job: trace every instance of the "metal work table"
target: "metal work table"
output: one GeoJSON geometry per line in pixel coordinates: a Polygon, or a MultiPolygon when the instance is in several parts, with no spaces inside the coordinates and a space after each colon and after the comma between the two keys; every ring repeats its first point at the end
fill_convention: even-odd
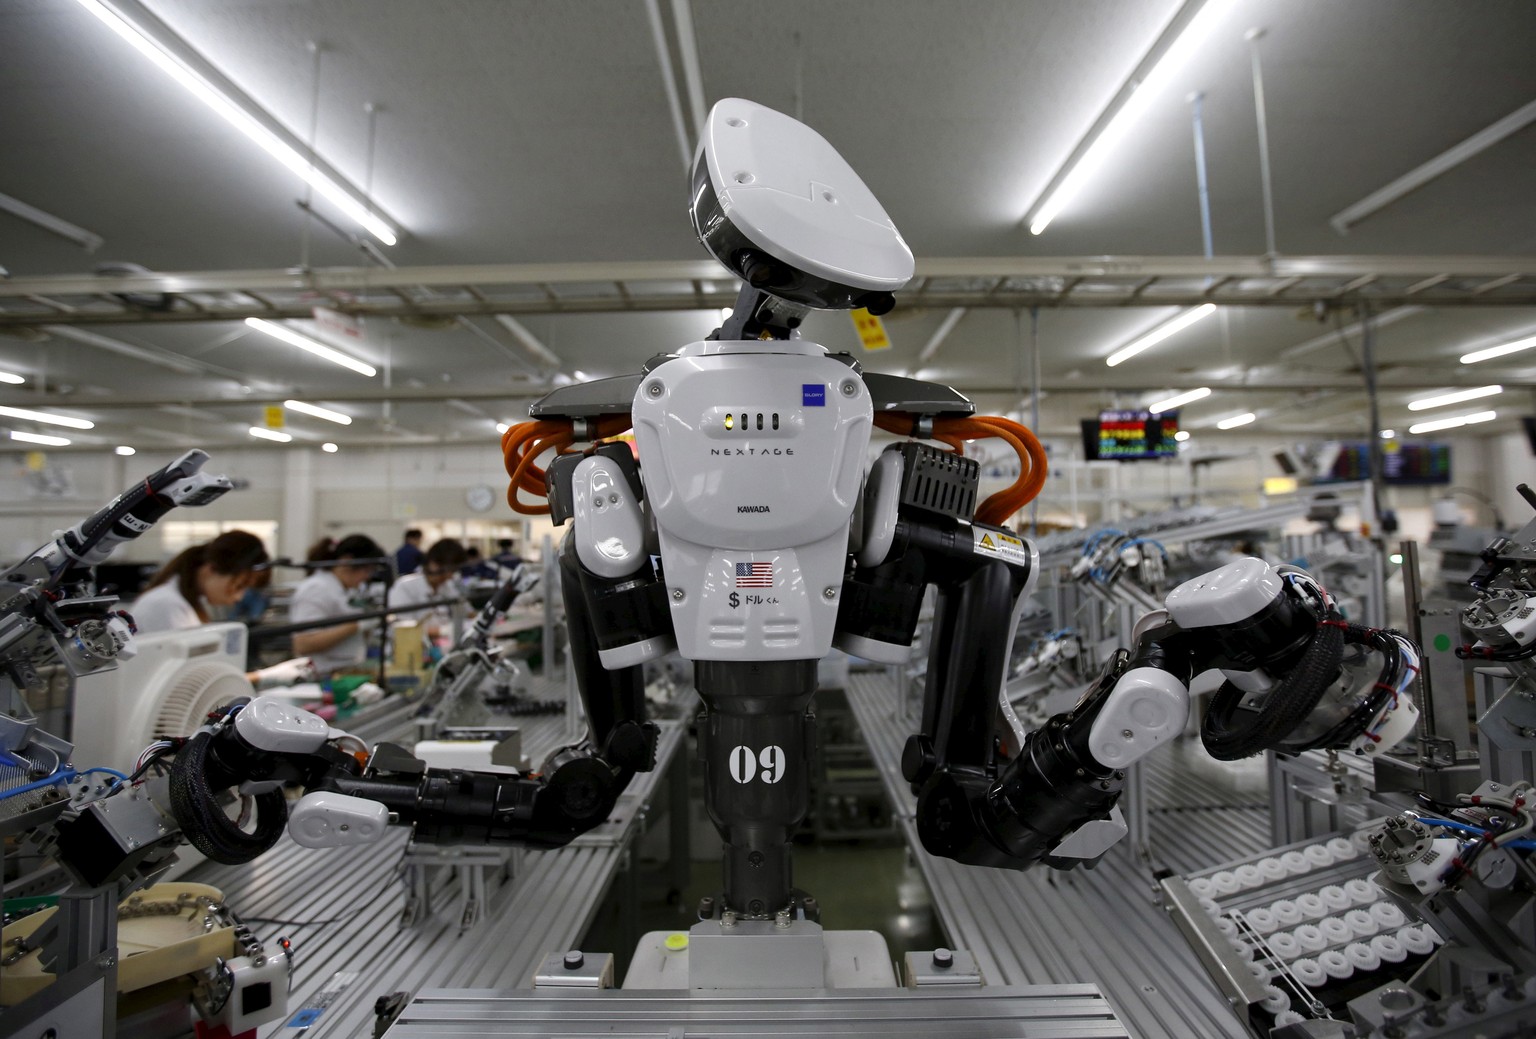
{"type": "MultiPolygon", "coordinates": [[[[320,1039],[371,1035],[377,997],[424,988],[512,988],[527,985],[546,953],[572,947],[583,934],[626,859],[647,808],[671,767],[685,730],[681,722],[661,721],[656,770],[636,776],[607,823],[559,850],[516,850],[511,879],[492,890],[479,925],[461,933],[453,906],[459,882],[450,879],[440,890],[435,912],[409,930],[399,927],[406,891],[397,874],[409,832],[391,832],[382,843],[352,850],[308,850],[287,840],[248,866],[201,865],[186,878],[218,887],[264,939],[287,934],[295,943],[295,969],[287,1019],[260,1029],[263,1037],[320,1039]],[[297,1012],[326,1007],[307,1031],[287,1027],[297,1012]]],[[[392,708],[388,700],[344,723],[373,741],[401,737],[409,731],[412,704],[392,708]]],[[[565,715],[521,717],[524,752],[536,762],[568,738],[565,715]]],[[[531,692],[541,696],[561,693],[558,685],[542,691],[536,678],[531,692]]]]}
{"type": "MultiPolygon", "coordinates": [[[[892,800],[911,849],[929,885],[942,925],[954,945],[974,953],[990,983],[1011,985],[1092,982],[1100,988],[1131,1033],[1143,1039],[1230,1039],[1244,1030],[1166,911],[1154,902],[1155,882],[1149,869],[1122,840],[1094,870],[1057,873],[1042,867],[1028,872],[971,867],[929,855],[921,848],[913,820],[914,799],[899,770],[900,751],[912,728],[900,715],[893,681],[886,673],[861,673],[850,677],[848,696],[892,800]]],[[[1193,866],[1195,856],[1214,862],[1262,851],[1268,840],[1268,824],[1241,793],[1234,798],[1207,778],[1198,790],[1167,767],[1167,755],[1157,755],[1143,769],[1153,813],[1152,841],[1169,852],[1178,851],[1179,866],[1193,866]],[[1158,808],[1183,808],[1213,801],[1213,794],[1240,807],[1162,814],[1158,808]],[[1177,818],[1172,828],[1162,820],[1177,818]]]]}

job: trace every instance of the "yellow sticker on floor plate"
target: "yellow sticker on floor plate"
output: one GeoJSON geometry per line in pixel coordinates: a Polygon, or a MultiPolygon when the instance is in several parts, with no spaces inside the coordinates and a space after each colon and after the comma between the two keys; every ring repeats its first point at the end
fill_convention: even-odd
{"type": "Polygon", "coordinates": [[[1031,551],[1022,539],[1006,532],[979,527],[973,527],[974,550],[979,554],[990,555],[1015,564],[1029,564],[1031,551]]]}
{"type": "Polygon", "coordinates": [[[889,349],[892,344],[879,317],[869,313],[867,309],[857,308],[850,312],[854,324],[864,349],[870,351],[889,349]]]}

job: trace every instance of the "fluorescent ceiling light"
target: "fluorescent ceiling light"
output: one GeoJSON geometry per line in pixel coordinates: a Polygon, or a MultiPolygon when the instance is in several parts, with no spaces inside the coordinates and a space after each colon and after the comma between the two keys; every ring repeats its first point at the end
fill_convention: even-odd
{"type": "Polygon", "coordinates": [[[1257,417],[1255,413],[1250,412],[1220,420],[1217,424],[1217,428],[1223,430],[1235,428],[1255,422],[1257,417]]]}
{"type": "Polygon", "coordinates": [[[96,425],[92,421],[26,409],[6,406],[0,406],[0,415],[82,430],[92,429],[96,425]]]}
{"type": "Polygon", "coordinates": [[[119,456],[128,457],[134,456],[137,453],[134,447],[126,445],[120,445],[114,448],[114,453],[119,456]]]}
{"type": "Polygon", "coordinates": [[[12,430],[10,434],[10,438],[17,441],[47,446],[69,446],[73,441],[63,437],[38,434],[12,430]]]}
{"type": "Polygon", "coordinates": [[[579,369],[573,369],[572,374],[573,378],[578,382],[586,382],[590,381],[592,377],[590,375],[579,369]]]}
{"type": "Polygon", "coordinates": [[[349,426],[352,422],[352,417],[330,409],[298,400],[288,399],[283,402],[283,406],[288,409],[338,424],[349,426]]]}
{"type": "Polygon", "coordinates": [[[1188,441],[1191,437],[1190,431],[1185,430],[1180,430],[1175,433],[1174,438],[1177,442],[1183,442],[1188,441]]]}
{"type": "Polygon", "coordinates": [[[1417,399],[1409,402],[1407,406],[1410,411],[1419,411],[1461,403],[1503,393],[1501,385],[1490,385],[1482,387],[1453,392],[1417,399]]]}
{"type": "Polygon", "coordinates": [[[1473,424],[1491,421],[1497,418],[1497,411],[1491,410],[1468,415],[1436,420],[1415,424],[1409,427],[1409,434],[1421,434],[1473,424]]]}
{"type": "Polygon", "coordinates": [[[3,371],[0,371],[0,383],[18,385],[25,383],[25,378],[21,375],[3,371]]]}
{"type": "Polygon", "coordinates": [[[330,201],[349,217],[386,245],[393,246],[397,240],[394,230],[371,210],[363,198],[340,184],[246,109],[238,96],[214,84],[180,55],[158,34],[126,17],[102,0],[77,0],[81,5],[181,85],[330,201]]]}
{"type": "Polygon", "coordinates": [[[504,434],[511,428],[508,423],[498,422],[496,425],[496,430],[498,434],[504,434]]]}
{"type": "Polygon", "coordinates": [[[1216,304],[1206,303],[1177,315],[1143,335],[1109,356],[1105,363],[1112,368],[1158,344],[1216,311],[1216,304]]]}
{"type": "Polygon", "coordinates": [[[292,436],[287,433],[262,427],[252,426],[249,430],[249,434],[254,437],[282,443],[292,442],[292,436]]]}
{"type": "Polygon", "coordinates": [[[1200,387],[1153,403],[1148,406],[1148,411],[1153,414],[1157,414],[1179,408],[1186,404],[1211,396],[1212,390],[1208,387],[1200,387]]]}
{"type": "Polygon", "coordinates": [[[1025,219],[1031,233],[1038,236],[1102,165],[1131,126],[1141,117],[1149,101],[1191,57],[1226,7],[1226,0],[1186,0],[1174,17],[1027,212],[1025,219]]]}
{"type": "Polygon", "coordinates": [[[734,307],[721,307],[719,311],[721,320],[727,320],[734,314],[734,307]]]}
{"type": "Polygon", "coordinates": [[[1536,347],[1536,335],[1504,344],[1474,351],[1460,357],[1460,364],[1471,364],[1531,349],[1536,347]]]}
{"type": "Polygon", "coordinates": [[[298,333],[285,326],[261,318],[249,317],[244,320],[246,325],[298,348],[369,377],[375,376],[377,372],[374,367],[347,355],[313,339],[298,333]]]}
{"type": "Polygon", "coordinates": [[[1396,431],[1392,429],[1387,429],[1379,431],[1379,437],[1384,440],[1389,440],[1396,437],[1396,431]]]}
{"type": "Polygon", "coordinates": [[[326,442],[321,445],[322,450],[327,453],[335,453],[339,450],[338,445],[332,442],[326,442]]]}

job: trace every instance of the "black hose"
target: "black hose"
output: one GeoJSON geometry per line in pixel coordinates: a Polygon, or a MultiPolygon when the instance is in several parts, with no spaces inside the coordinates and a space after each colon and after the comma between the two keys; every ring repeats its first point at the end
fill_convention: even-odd
{"type": "Polygon", "coordinates": [[[237,865],[249,862],[270,849],[281,836],[287,820],[286,800],[280,788],[255,795],[257,822],[254,832],[246,832],[227,816],[218,802],[216,793],[208,784],[208,755],[214,734],[203,732],[195,736],[179,750],[171,770],[169,785],[172,812],[187,841],[203,855],[221,864],[237,865]]]}
{"type": "Polygon", "coordinates": [[[1277,686],[1265,694],[1262,706],[1243,724],[1233,724],[1238,707],[1249,694],[1228,681],[1214,694],[1202,724],[1201,734],[1206,750],[1219,760],[1230,761],[1252,756],[1278,744],[1310,715],[1339,673],[1345,637],[1344,627],[1336,613],[1318,624],[1317,632],[1300,660],[1277,686]]]}

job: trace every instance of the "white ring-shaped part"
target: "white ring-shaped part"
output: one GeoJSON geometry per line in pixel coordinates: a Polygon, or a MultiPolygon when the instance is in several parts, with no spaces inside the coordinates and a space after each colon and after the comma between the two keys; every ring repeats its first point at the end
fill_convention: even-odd
{"type": "Polygon", "coordinates": [[[1308,958],[1302,958],[1296,960],[1289,965],[1290,970],[1297,980],[1307,987],[1320,987],[1326,984],[1328,979],[1327,974],[1316,960],[1308,958]]]}
{"type": "Polygon", "coordinates": [[[1263,1009],[1272,1014],[1278,1014],[1289,1009],[1291,1002],[1290,996],[1282,989],[1273,985],[1268,985],[1265,989],[1266,996],[1259,1004],[1263,1009]]]}
{"type": "Polygon", "coordinates": [[[1342,912],[1348,909],[1353,905],[1353,901],[1344,888],[1338,885],[1329,885],[1319,889],[1318,894],[1330,912],[1342,912]]]}
{"type": "Polygon", "coordinates": [[[1419,925],[1421,930],[1430,940],[1434,945],[1438,946],[1444,943],[1445,939],[1432,925],[1426,923],[1419,925]]]}
{"type": "Polygon", "coordinates": [[[1333,853],[1323,844],[1312,844],[1303,849],[1303,853],[1308,862],[1314,869],[1327,867],[1333,864],[1335,860],[1333,853]]]}
{"type": "Polygon", "coordinates": [[[1248,967],[1252,975],[1257,979],[1262,980],[1266,980],[1270,977],[1272,972],[1267,966],[1262,963],[1256,961],[1248,963],[1248,967]]]}
{"type": "Polygon", "coordinates": [[[1360,905],[1372,903],[1376,900],[1375,886],[1363,878],[1357,878],[1349,879],[1343,886],[1345,891],[1356,905],[1360,905]]]}
{"type": "Polygon", "coordinates": [[[1404,947],[1402,942],[1392,935],[1380,934],[1371,939],[1370,946],[1385,963],[1399,963],[1406,959],[1407,951],[1404,947]]]}
{"type": "Polygon", "coordinates": [[[1369,849],[1371,836],[1380,831],[1379,829],[1363,829],[1352,832],[1348,838],[1358,854],[1365,854],[1369,849]]]}
{"type": "Polygon", "coordinates": [[[1355,970],[1343,953],[1337,950],[1329,950],[1322,953],[1317,959],[1319,965],[1329,977],[1339,981],[1349,978],[1355,970]]]}
{"type": "Polygon", "coordinates": [[[1288,873],[1296,875],[1304,874],[1310,871],[1311,866],[1303,852],[1293,850],[1283,853],[1280,857],[1280,861],[1288,873]]]}
{"type": "Polygon", "coordinates": [[[1237,956],[1244,961],[1251,961],[1255,955],[1254,947],[1238,938],[1229,938],[1229,944],[1237,956]]]}
{"type": "Polygon", "coordinates": [[[1285,927],[1293,927],[1300,923],[1304,920],[1304,916],[1300,909],[1295,902],[1288,899],[1281,899],[1269,907],[1279,925],[1285,927]]]}
{"type": "Polygon", "coordinates": [[[1421,928],[1413,926],[1401,928],[1395,935],[1409,954],[1414,955],[1426,955],[1433,951],[1435,944],[1424,932],[1421,928]]]}
{"type": "Polygon", "coordinates": [[[1358,857],[1360,853],[1349,838],[1341,837],[1335,837],[1326,842],[1326,847],[1334,857],[1335,861],[1340,862],[1348,861],[1358,857]]]}
{"type": "Polygon", "coordinates": [[[1343,951],[1346,957],[1357,970],[1369,972],[1379,969],[1381,965],[1381,958],[1367,943],[1355,942],[1346,946],[1343,951]]]}
{"type": "Polygon", "coordinates": [[[1382,930],[1392,930],[1403,926],[1406,922],[1406,918],[1402,911],[1395,905],[1389,902],[1377,902],[1370,907],[1370,911],[1374,919],[1382,930]]]}
{"type": "Polygon", "coordinates": [[[1319,927],[1323,934],[1328,940],[1330,945],[1340,945],[1348,942],[1355,936],[1352,928],[1342,919],[1338,917],[1328,917],[1320,922],[1319,927]]]}
{"type": "Polygon", "coordinates": [[[1303,1015],[1293,1010],[1285,1010],[1275,1015],[1275,1025],[1277,1028],[1295,1024],[1301,1023],[1307,1020],[1303,1015]]]}
{"type": "Polygon", "coordinates": [[[884,562],[894,541],[902,477],[902,465],[899,453],[894,451],[884,451],[871,467],[865,492],[864,540],[857,557],[860,566],[872,567],[884,562]]]}
{"type": "Polygon", "coordinates": [[[1241,890],[1242,886],[1233,872],[1224,870],[1214,874],[1209,878],[1214,892],[1218,895],[1229,895],[1234,894],[1241,890]]]}
{"type": "Polygon", "coordinates": [[[1287,875],[1287,871],[1278,857],[1269,856],[1259,860],[1256,864],[1263,876],[1269,881],[1276,881],[1282,879],[1287,875]]]}
{"type": "Polygon", "coordinates": [[[1237,936],[1238,930],[1236,923],[1231,919],[1225,916],[1216,918],[1215,922],[1218,929],[1226,938],[1233,938],[1237,936]]]}
{"type": "Polygon", "coordinates": [[[1239,865],[1233,872],[1242,888],[1256,888],[1262,886],[1265,881],[1263,874],[1256,865],[1250,864],[1239,865]]]}
{"type": "Polygon", "coordinates": [[[1198,877],[1190,880],[1188,883],[1191,892],[1199,898],[1209,898],[1214,892],[1214,888],[1210,879],[1202,877],[1198,877]]]}
{"type": "Polygon", "coordinates": [[[1213,917],[1221,915],[1222,909],[1215,900],[1207,897],[1203,897],[1199,899],[1199,904],[1202,910],[1208,915],[1213,917]]]}
{"type": "Polygon", "coordinates": [[[1314,892],[1308,892],[1298,896],[1295,900],[1304,917],[1310,920],[1318,920],[1327,915],[1328,909],[1322,898],[1314,892]]]}
{"type": "Polygon", "coordinates": [[[1300,944],[1290,932],[1281,931],[1268,937],[1268,945],[1273,954],[1284,960],[1292,960],[1301,954],[1300,944]]]}
{"type": "Polygon", "coordinates": [[[1279,925],[1273,913],[1268,909],[1262,907],[1250,911],[1245,914],[1245,919],[1253,929],[1263,936],[1275,931],[1279,925]]]}
{"type": "Polygon", "coordinates": [[[1348,911],[1343,917],[1344,921],[1355,935],[1364,938],[1376,934],[1380,928],[1374,917],[1368,910],[1357,908],[1348,911]]]}
{"type": "Polygon", "coordinates": [[[1303,924],[1295,929],[1293,933],[1303,951],[1310,953],[1318,952],[1326,948],[1329,943],[1318,926],[1311,924],[1303,924]]]}

